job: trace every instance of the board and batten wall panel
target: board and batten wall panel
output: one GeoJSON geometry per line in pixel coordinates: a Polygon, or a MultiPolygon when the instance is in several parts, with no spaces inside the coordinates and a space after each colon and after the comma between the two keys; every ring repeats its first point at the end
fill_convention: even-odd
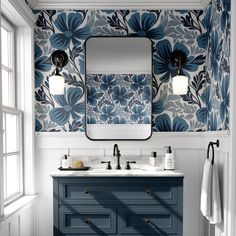
{"type": "Polygon", "coordinates": [[[36,236],[38,235],[37,224],[37,201],[33,201],[35,202],[29,204],[29,205],[24,207],[17,212],[14,213],[6,219],[4,221],[0,222],[0,236],[36,236]]]}
{"type": "MultiPolygon", "coordinates": [[[[209,141],[215,141],[218,136],[199,134],[167,134],[163,135],[154,134],[151,139],[144,141],[115,142],[116,141],[97,142],[91,141],[86,138],[84,134],[48,134],[38,134],[36,138],[37,144],[36,171],[37,169],[37,190],[39,194],[38,206],[39,210],[38,219],[39,217],[39,236],[52,236],[53,225],[52,186],[52,179],[49,174],[56,171],[60,164],[60,158],[70,149],[70,153],[73,158],[83,160],[86,165],[94,166],[104,168],[105,172],[105,167],[100,164],[100,160],[110,160],[114,168],[117,159],[112,156],[114,143],[118,144],[121,151],[121,164],[123,169],[126,160],[136,160],[139,165],[149,164],[149,158],[151,151],[157,151],[158,155],[165,155],[165,146],[171,145],[175,154],[176,160],[176,168],[185,173],[184,186],[184,236],[211,236],[208,231],[208,223],[206,226],[200,211],[200,195],[203,166],[206,156],[206,149],[209,141]],[[45,215],[45,209],[47,209],[47,213],[45,215]]],[[[224,206],[224,219],[227,220],[227,194],[228,188],[227,183],[228,139],[227,135],[220,138],[220,147],[216,153],[216,162],[219,168],[220,180],[221,181],[224,206]]],[[[226,228],[221,233],[218,229],[210,231],[216,231],[216,236],[229,236],[226,228]]],[[[131,166],[135,167],[135,163],[131,166]]]]}

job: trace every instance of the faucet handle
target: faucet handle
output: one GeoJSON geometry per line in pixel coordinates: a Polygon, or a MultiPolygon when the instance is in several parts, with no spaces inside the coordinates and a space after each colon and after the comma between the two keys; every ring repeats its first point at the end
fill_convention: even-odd
{"type": "Polygon", "coordinates": [[[131,169],[130,164],[131,163],[136,163],[136,161],[126,161],[126,165],[125,169],[128,170],[130,170],[131,169]]]}
{"type": "Polygon", "coordinates": [[[106,168],[107,170],[111,170],[112,168],[110,162],[111,161],[101,161],[101,164],[107,163],[107,167],[106,168]]]}

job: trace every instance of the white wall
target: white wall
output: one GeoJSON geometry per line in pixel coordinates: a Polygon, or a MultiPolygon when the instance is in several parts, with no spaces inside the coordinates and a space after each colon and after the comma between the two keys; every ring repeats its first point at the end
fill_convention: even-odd
{"type": "MultiPolygon", "coordinates": [[[[52,197],[52,179],[49,174],[56,171],[59,166],[60,160],[63,154],[67,153],[67,148],[70,148],[71,156],[84,160],[86,165],[97,166],[101,160],[111,160],[114,167],[116,160],[112,155],[112,151],[114,143],[118,143],[122,155],[121,160],[123,168],[125,160],[135,159],[140,164],[148,163],[148,157],[152,151],[157,151],[159,155],[164,155],[165,151],[164,146],[169,145],[173,147],[176,158],[176,167],[185,173],[184,186],[184,236],[208,236],[208,226],[204,222],[199,209],[200,199],[200,193],[203,164],[206,157],[206,149],[209,141],[216,141],[217,137],[220,139],[220,147],[216,152],[216,162],[219,167],[220,179],[222,187],[223,200],[224,204],[224,220],[227,221],[227,217],[228,197],[226,193],[228,192],[228,152],[229,138],[225,135],[219,137],[220,133],[206,134],[195,133],[187,134],[174,133],[170,134],[154,134],[152,138],[147,141],[107,142],[91,141],[87,139],[83,133],[77,134],[73,133],[69,134],[64,133],[44,134],[40,133],[37,137],[37,155],[36,159],[37,181],[37,187],[39,194],[39,236],[52,236],[52,229],[53,223],[52,218],[53,214],[52,197]],[[45,208],[47,210],[45,215],[45,208]]],[[[233,236],[227,234],[226,222],[221,228],[225,229],[221,235],[216,228],[216,236],[233,236]]],[[[211,229],[212,234],[215,229],[211,229]]]]}

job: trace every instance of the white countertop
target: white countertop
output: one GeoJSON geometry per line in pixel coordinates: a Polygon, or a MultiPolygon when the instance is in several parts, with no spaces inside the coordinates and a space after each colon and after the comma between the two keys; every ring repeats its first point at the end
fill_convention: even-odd
{"type": "Polygon", "coordinates": [[[173,171],[165,170],[155,170],[151,168],[136,169],[128,170],[111,170],[91,168],[92,169],[90,169],[86,171],[71,171],[67,170],[65,171],[61,171],[59,170],[51,174],[52,177],[184,177],[184,173],[181,172],[177,170],[173,171]]]}

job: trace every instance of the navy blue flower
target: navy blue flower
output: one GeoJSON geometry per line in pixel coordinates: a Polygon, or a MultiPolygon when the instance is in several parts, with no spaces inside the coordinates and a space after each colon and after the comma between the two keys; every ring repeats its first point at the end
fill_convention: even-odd
{"type": "Polygon", "coordinates": [[[38,45],[35,45],[35,88],[40,87],[40,86],[42,82],[44,77],[42,73],[43,72],[47,72],[51,69],[52,63],[51,65],[49,58],[45,56],[41,56],[43,55],[43,53],[41,49],[38,45]]]}
{"type": "Polygon", "coordinates": [[[123,106],[126,106],[129,100],[132,96],[132,94],[128,93],[125,87],[121,87],[118,86],[114,87],[112,94],[112,97],[115,103],[117,103],[123,106]]]}
{"type": "Polygon", "coordinates": [[[116,112],[114,111],[114,107],[109,105],[104,105],[101,109],[101,114],[100,118],[101,120],[106,122],[107,121],[111,119],[116,116],[116,112]]]}
{"type": "Polygon", "coordinates": [[[55,21],[55,25],[60,32],[61,33],[56,33],[51,36],[50,39],[51,46],[58,49],[64,50],[68,48],[71,42],[75,45],[79,45],[81,43],[79,39],[86,39],[89,35],[89,28],[90,27],[86,26],[82,28],[79,28],[83,21],[83,16],[79,13],[71,13],[67,16],[65,12],[64,12],[59,15],[55,21]]]}
{"type": "Polygon", "coordinates": [[[220,58],[222,46],[222,41],[219,41],[218,33],[217,31],[213,31],[211,37],[211,47],[210,62],[211,64],[212,78],[213,76],[214,80],[218,80],[218,74],[219,70],[218,70],[220,58]]]}
{"type": "Polygon", "coordinates": [[[145,86],[143,89],[142,95],[143,101],[147,102],[145,103],[150,103],[152,101],[152,97],[151,90],[150,86],[145,86]]]}
{"type": "Polygon", "coordinates": [[[117,117],[113,118],[113,123],[116,124],[126,124],[126,120],[123,118],[116,116],[117,117]]]}
{"type": "Polygon", "coordinates": [[[146,36],[146,37],[158,40],[162,39],[164,36],[164,28],[161,26],[154,26],[157,21],[157,17],[155,14],[151,13],[145,13],[141,15],[139,14],[141,13],[135,12],[130,18],[128,22],[129,25],[133,32],[135,32],[134,36],[135,35],[142,36],[146,36]]]}
{"type": "Polygon", "coordinates": [[[112,74],[108,75],[102,75],[100,88],[104,91],[105,91],[112,88],[113,87],[117,84],[117,81],[115,80],[115,76],[112,74]]]}
{"type": "Polygon", "coordinates": [[[147,75],[142,74],[138,75],[134,74],[136,75],[133,75],[131,79],[132,79],[132,84],[130,86],[131,89],[135,91],[142,89],[144,86],[148,85],[148,80],[146,76],[147,75]]]}
{"type": "Polygon", "coordinates": [[[69,120],[69,119],[71,115],[74,120],[77,120],[81,118],[79,114],[83,114],[84,112],[84,102],[79,102],[83,94],[83,93],[82,89],[78,87],[79,88],[69,88],[65,94],[63,95],[55,95],[54,97],[55,101],[61,106],[52,109],[49,114],[52,121],[57,123],[58,125],[62,125],[66,124],[69,120]]]}
{"type": "Polygon", "coordinates": [[[132,110],[132,113],[130,117],[131,120],[136,122],[140,120],[143,120],[145,116],[146,118],[147,114],[147,113],[144,106],[135,105],[134,107],[133,105],[131,112],[132,110]]]}
{"type": "Polygon", "coordinates": [[[179,117],[175,117],[173,120],[173,122],[171,122],[171,120],[168,114],[163,114],[161,115],[156,117],[155,121],[156,125],[157,132],[158,131],[163,132],[171,132],[169,131],[182,132],[186,131],[189,129],[189,125],[187,123],[183,118],[179,117]]]}
{"type": "Polygon", "coordinates": [[[222,5],[223,9],[221,17],[221,30],[224,32],[228,22],[229,22],[230,18],[231,5],[231,1],[229,0],[222,0],[222,5]]]}
{"type": "Polygon", "coordinates": [[[227,75],[222,79],[221,86],[221,96],[220,113],[220,117],[222,122],[223,122],[226,116],[227,111],[228,113],[229,105],[230,98],[229,91],[229,75],[227,75]]]}
{"type": "Polygon", "coordinates": [[[103,93],[98,93],[94,87],[90,88],[88,86],[87,99],[88,103],[92,106],[96,106],[98,101],[103,95],[103,93]]]}
{"type": "Polygon", "coordinates": [[[196,57],[192,56],[186,46],[182,44],[178,43],[175,44],[173,50],[172,49],[171,43],[166,39],[165,40],[159,41],[156,45],[156,52],[154,55],[154,66],[155,64],[154,70],[155,74],[161,75],[160,80],[166,83],[173,77],[177,74],[178,70],[177,68],[172,66],[170,62],[170,56],[172,52],[176,50],[180,50],[184,52],[187,57],[187,60],[185,65],[183,65],[182,70],[185,75],[190,76],[188,72],[192,72],[197,71],[199,65],[202,65],[205,61],[205,56],[201,55],[200,55],[196,57]]]}

